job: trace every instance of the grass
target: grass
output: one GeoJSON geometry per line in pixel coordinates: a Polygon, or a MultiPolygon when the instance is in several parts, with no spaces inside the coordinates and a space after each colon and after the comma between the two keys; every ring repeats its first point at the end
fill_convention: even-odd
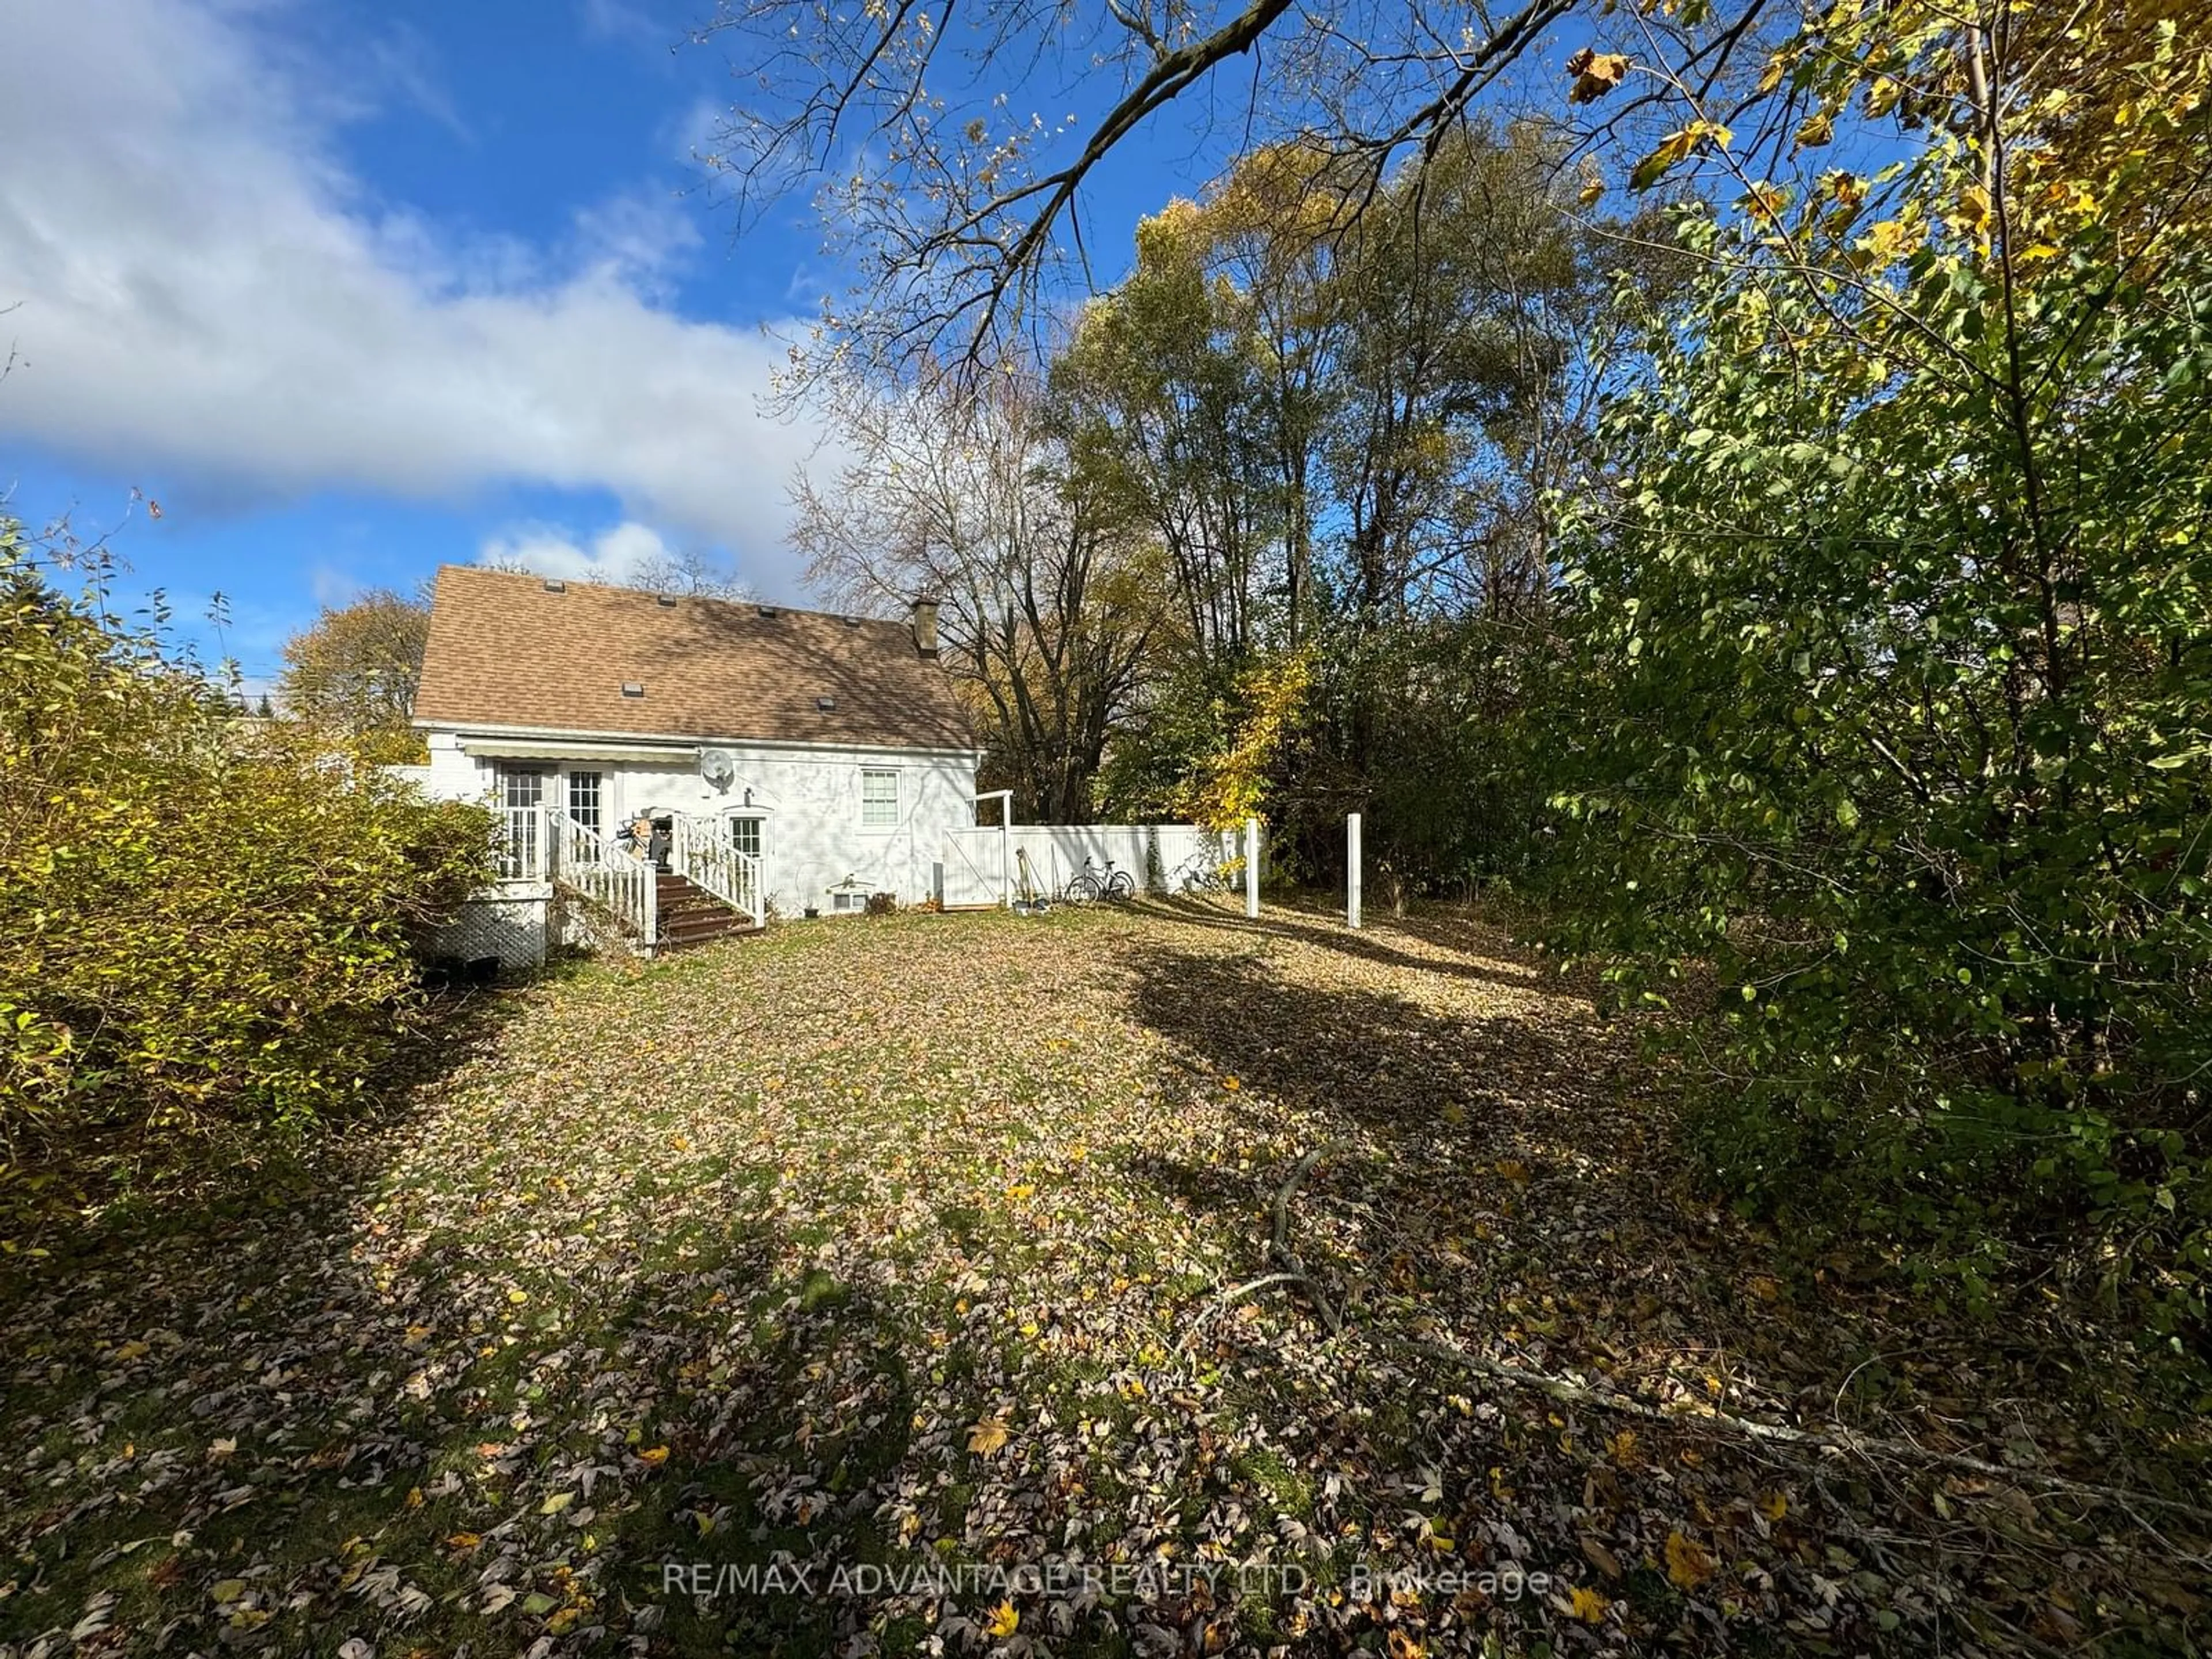
{"type": "Polygon", "coordinates": [[[1699,1420],[1707,1410],[1824,1423],[2185,1496],[2203,1470],[2201,1424],[2106,1426],[2071,1325],[2024,1297],[1989,1326],[1932,1315],[1878,1276],[1836,1274],[1715,1210],[1692,1182],[1671,1110],[1632,1042],[1477,920],[1434,917],[1349,934],[1324,917],[1174,905],[1016,917],[920,915],[796,924],[649,966],[590,967],[500,998],[490,1029],[383,1121],[341,1140],[264,1199],[246,1177],[200,1204],[108,1217],[7,1282],[6,1452],[0,1455],[0,1655],[257,1649],[280,1653],[1135,1652],[1996,1651],[2126,1641],[2140,1652],[2195,1651],[2197,1526],[1930,1467],[1792,1461],[1699,1420]],[[1434,1357],[1451,1346],[1624,1392],[1680,1414],[1660,1424],[1508,1386],[1434,1357]],[[1502,1572],[1547,1577],[1546,1592],[1347,1593],[1363,1571],[1502,1572]],[[1321,1152],[1285,1213],[1304,1281],[1226,1297],[1272,1270],[1274,1197],[1303,1157],[1321,1152]],[[904,1592],[853,1581],[861,1566],[947,1576],[904,1592]],[[1242,1593],[1205,1574],[1224,1562],[1273,1568],[1242,1593]],[[1850,1378],[1874,1355],[1893,1385],[1871,1396],[1850,1378]]]}

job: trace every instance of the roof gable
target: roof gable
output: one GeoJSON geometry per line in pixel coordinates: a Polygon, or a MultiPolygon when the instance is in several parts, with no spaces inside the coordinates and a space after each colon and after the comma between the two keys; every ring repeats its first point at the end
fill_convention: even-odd
{"type": "Polygon", "coordinates": [[[553,586],[542,576],[447,565],[437,573],[430,634],[415,707],[416,723],[869,746],[972,749],[973,733],[941,662],[921,655],[908,624],[688,596],[668,601],[649,592],[570,581],[553,586]],[[624,696],[625,683],[641,687],[642,696],[624,696]]]}

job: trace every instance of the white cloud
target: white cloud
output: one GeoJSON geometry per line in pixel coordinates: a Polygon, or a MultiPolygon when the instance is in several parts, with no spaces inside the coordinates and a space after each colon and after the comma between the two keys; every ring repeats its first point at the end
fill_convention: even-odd
{"type": "Polygon", "coordinates": [[[348,605],[363,592],[362,584],[350,574],[325,562],[318,562],[310,572],[310,590],[318,606],[334,609],[348,605]]]}
{"type": "Polygon", "coordinates": [[[684,33],[682,25],[656,19],[649,7],[637,0],[580,0],[576,9],[582,32],[587,40],[600,42],[614,41],[665,49],[684,33]]]}
{"type": "Polygon", "coordinates": [[[479,557],[483,563],[517,567],[549,576],[623,586],[635,580],[642,571],[671,560],[677,552],[649,526],[626,520],[590,539],[588,546],[569,529],[548,526],[524,526],[486,540],[479,557]]]}
{"type": "Polygon", "coordinates": [[[333,156],[333,126],[360,112],[264,34],[269,0],[17,0],[0,78],[0,305],[21,301],[0,328],[24,360],[0,397],[0,428],[82,459],[151,471],[211,490],[278,496],[331,486],[440,500],[501,483],[611,491],[630,515],[729,549],[770,589],[793,586],[792,558],[782,548],[784,483],[814,438],[760,410],[785,349],[760,333],[679,317],[665,300],[665,274],[699,240],[672,202],[629,195],[579,213],[574,237],[556,251],[499,240],[462,240],[375,199],[333,156]]]}

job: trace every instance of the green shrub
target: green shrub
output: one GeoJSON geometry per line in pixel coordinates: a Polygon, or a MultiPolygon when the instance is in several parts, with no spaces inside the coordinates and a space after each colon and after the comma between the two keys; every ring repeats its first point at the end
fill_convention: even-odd
{"type": "MultiPolygon", "coordinates": [[[[2064,130],[2024,150],[2045,172],[2006,185],[2009,243],[1958,207],[1995,177],[1971,144],[1938,145],[1869,180],[1841,171],[1686,220],[1684,237],[1710,264],[1686,302],[1657,319],[1652,377],[1614,404],[1603,429],[1615,488],[1581,506],[1570,532],[1572,637],[1540,754],[1557,767],[1562,942],[1613,957],[1632,994],[1663,994],[1660,973],[1701,962],[1718,981],[1718,1012],[1682,1027],[1709,1079],[1698,1123],[1716,1170],[1747,1205],[1890,1235],[1917,1265],[1948,1261],[1971,1279],[2008,1249],[2076,1265],[2178,1344],[2205,1338],[2212,1243],[2212,260],[2197,234],[2142,234],[2169,196],[2062,191],[2064,130]],[[1756,216],[1787,211],[1786,238],[1756,216]]],[[[2185,157],[2204,135],[2202,110],[2147,154],[2185,157]]],[[[1949,46],[1929,50],[1928,74],[1955,74],[1949,46]]]]}
{"type": "Polygon", "coordinates": [[[0,521],[0,1127],[9,1165],[67,1164],[118,1145],[142,1150],[220,1126],[302,1126],[360,1096],[421,1016],[411,946],[488,872],[492,824],[482,808],[428,800],[368,763],[286,723],[242,722],[199,668],[167,649],[158,635],[116,623],[97,568],[82,593],[64,592],[11,525],[0,521]]]}

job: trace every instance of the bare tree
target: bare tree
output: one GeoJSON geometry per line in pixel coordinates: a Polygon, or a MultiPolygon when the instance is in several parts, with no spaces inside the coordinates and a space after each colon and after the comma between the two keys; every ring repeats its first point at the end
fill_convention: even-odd
{"type": "MultiPolygon", "coordinates": [[[[1020,329],[1050,325],[1054,289],[1070,277],[1092,287],[1081,215],[1087,189],[1109,157],[1177,111],[1196,125],[1195,150],[1220,165],[1258,148],[1285,143],[1327,156],[1349,223],[1406,157],[1432,155],[1577,9],[1574,0],[1528,0],[1509,11],[1434,0],[1347,0],[1331,7],[1292,6],[1288,0],[1108,0],[1097,9],[1032,0],[896,0],[849,7],[816,0],[723,0],[698,38],[726,47],[742,90],[705,158],[725,174],[749,216],[800,188],[817,187],[830,234],[861,263],[861,289],[829,322],[847,350],[895,371],[928,360],[992,363],[1020,329]],[[1077,112],[1023,106],[1040,85],[1064,94],[1077,112]]],[[[1718,7],[1642,8],[1628,23],[1593,4],[1591,28],[1668,40],[1679,82],[1710,92],[1748,47],[1771,0],[1724,0],[1718,7]]],[[[1620,84],[1628,59],[1583,52],[1566,64],[1547,64],[1531,106],[1557,115],[1620,84]]],[[[1633,89],[1606,102],[1608,128],[1632,119],[1645,97],[1633,89]]]]}
{"type": "Polygon", "coordinates": [[[848,380],[825,401],[851,462],[826,479],[801,471],[794,483],[794,544],[806,556],[808,581],[832,603],[858,610],[896,609],[922,595],[939,600],[939,648],[988,726],[986,777],[1015,790],[1018,813],[1046,821],[1085,822],[1108,737],[1138,687],[1162,602],[1158,556],[1063,460],[1032,384],[1002,376],[978,397],[942,381],[888,396],[848,380]]]}
{"type": "Polygon", "coordinates": [[[694,549],[686,549],[644,561],[629,575],[629,586],[663,593],[749,602],[759,597],[757,592],[736,574],[735,569],[694,549]]]}

